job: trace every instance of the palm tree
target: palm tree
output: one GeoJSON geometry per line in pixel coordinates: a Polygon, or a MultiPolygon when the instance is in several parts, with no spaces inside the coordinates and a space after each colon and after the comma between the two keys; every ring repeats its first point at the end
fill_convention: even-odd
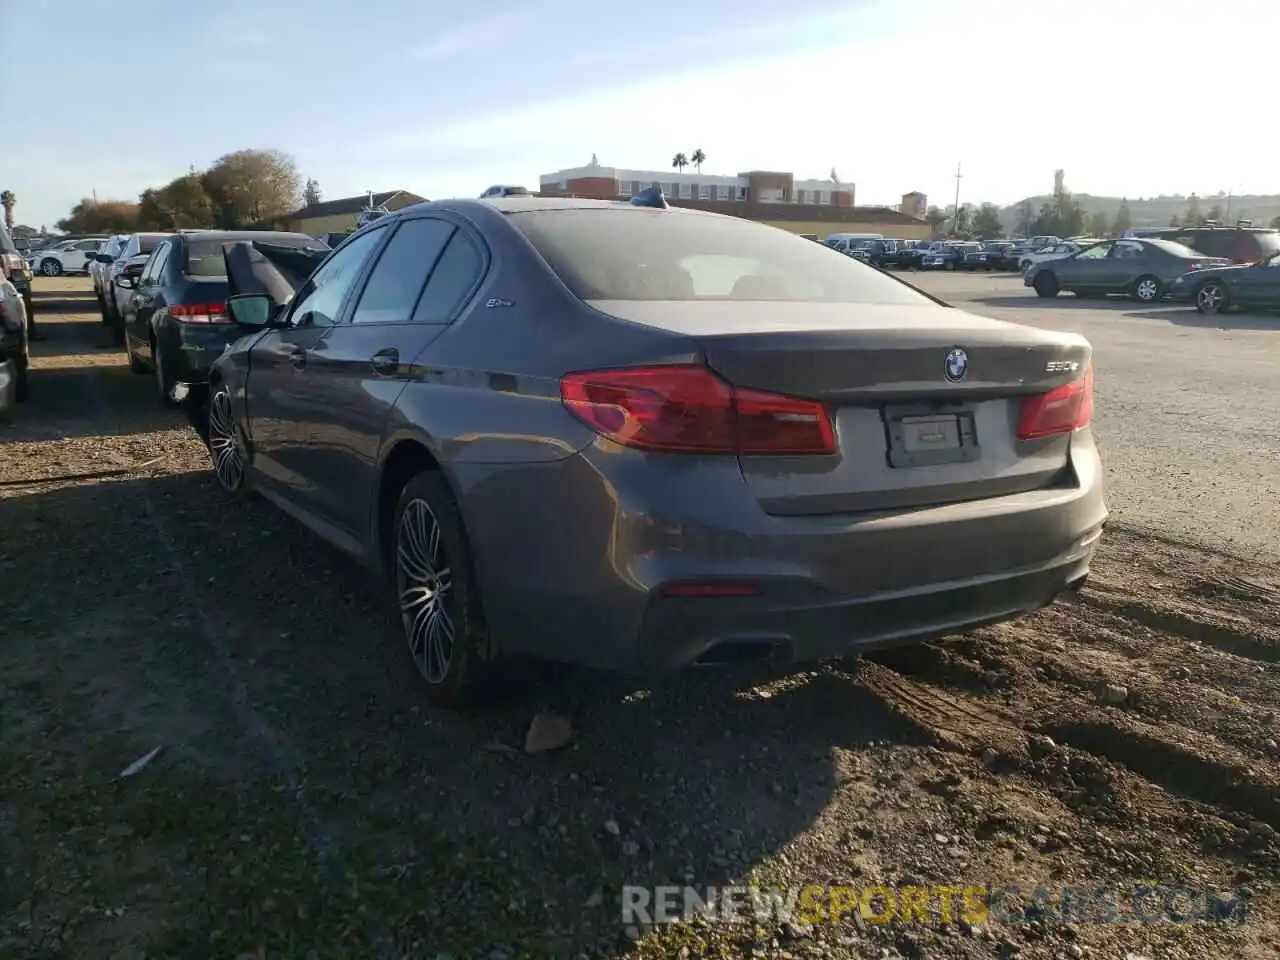
{"type": "Polygon", "coordinates": [[[673,157],[672,163],[672,167],[682,173],[684,168],[689,164],[689,160],[684,153],[680,152],[673,157]]]}
{"type": "Polygon", "coordinates": [[[695,167],[699,174],[701,170],[701,165],[707,160],[705,153],[701,148],[697,148],[688,159],[695,167]]]}
{"type": "Polygon", "coordinates": [[[0,195],[0,203],[3,207],[4,213],[4,221],[7,229],[11,232],[14,224],[13,215],[13,209],[16,204],[16,196],[12,190],[4,190],[0,195]]]}

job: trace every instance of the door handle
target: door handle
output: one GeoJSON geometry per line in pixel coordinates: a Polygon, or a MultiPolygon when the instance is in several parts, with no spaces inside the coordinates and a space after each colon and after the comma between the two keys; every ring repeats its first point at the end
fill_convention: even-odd
{"type": "Polygon", "coordinates": [[[394,375],[399,369],[399,357],[398,350],[394,348],[386,348],[375,353],[371,358],[370,362],[374,372],[380,375],[394,375]]]}
{"type": "Polygon", "coordinates": [[[289,345],[287,349],[290,362],[295,368],[301,368],[305,366],[307,362],[307,358],[305,349],[297,345],[289,345]]]}

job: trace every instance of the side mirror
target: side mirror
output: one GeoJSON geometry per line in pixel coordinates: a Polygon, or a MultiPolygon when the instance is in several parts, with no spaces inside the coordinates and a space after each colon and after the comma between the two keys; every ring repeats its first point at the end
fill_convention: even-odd
{"type": "Polygon", "coordinates": [[[123,273],[116,277],[114,282],[117,287],[124,289],[137,289],[137,284],[138,274],[130,273],[123,273]]]}
{"type": "Polygon", "coordinates": [[[109,254],[99,253],[91,254],[91,259],[104,264],[110,264],[114,262],[114,258],[109,254]]]}
{"type": "Polygon", "coordinates": [[[237,294],[228,299],[228,310],[232,320],[241,327],[253,329],[265,329],[276,325],[277,307],[270,297],[260,294],[237,294]]]}

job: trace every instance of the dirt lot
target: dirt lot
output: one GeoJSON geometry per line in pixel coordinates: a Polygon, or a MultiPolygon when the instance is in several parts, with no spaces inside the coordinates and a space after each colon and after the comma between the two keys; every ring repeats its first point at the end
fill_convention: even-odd
{"type": "Polygon", "coordinates": [[[867,662],[786,673],[700,673],[648,689],[579,674],[575,744],[553,755],[523,753],[524,730],[558,673],[526,683],[489,711],[452,716],[426,706],[380,587],[263,502],[224,503],[210,480],[201,446],[107,344],[82,280],[37,281],[38,308],[49,339],[36,345],[32,403],[0,431],[0,958],[383,957],[929,957],[1254,958],[1280,953],[1280,576],[1272,566],[1145,535],[1118,510],[1084,595],[1018,623],[867,662]],[[1231,893],[1248,903],[1246,922],[1140,923],[1057,916],[1054,909],[963,923],[694,923],[630,928],[619,919],[621,885],[722,884],[745,879],[758,884],[1082,886],[1116,888],[1123,917],[1134,885],[1149,883],[1231,893]],[[122,769],[158,746],[163,751],[134,777],[122,769]]]}

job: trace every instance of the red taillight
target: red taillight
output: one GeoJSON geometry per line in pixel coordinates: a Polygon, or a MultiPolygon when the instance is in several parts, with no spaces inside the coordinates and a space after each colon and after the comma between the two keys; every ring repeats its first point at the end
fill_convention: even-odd
{"type": "Polygon", "coordinates": [[[834,430],[825,407],[819,402],[732,387],[703,365],[670,365],[572,373],[561,379],[561,397],[567,409],[594,430],[620,444],[640,449],[676,453],[759,455],[793,455],[832,454],[836,448],[834,430]]]}
{"type": "Polygon", "coordinates": [[[224,324],[230,322],[226,314],[226,303],[202,303],[200,304],[177,304],[169,307],[169,314],[180,322],[194,324],[224,324]]]}
{"type": "Polygon", "coordinates": [[[1091,365],[1081,379],[1058,388],[1048,393],[1022,398],[1017,428],[1017,440],[1036,439],[1073,431],[1090,424],[1093,410],[1093,376],[1091,365]]]}

